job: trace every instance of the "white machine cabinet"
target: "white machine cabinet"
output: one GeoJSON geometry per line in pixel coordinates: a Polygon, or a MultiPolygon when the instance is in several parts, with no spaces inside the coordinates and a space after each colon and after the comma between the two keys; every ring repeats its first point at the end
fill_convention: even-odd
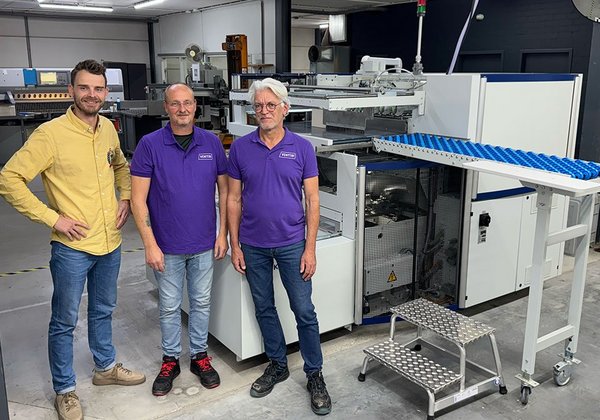
{"type": "MultiPolygon", "coordinates": [[[[470,140],[476,142],[573,158],[582,79],[581,75],[563,74],[472,74],[439,75],[427,75],[425,112],[423,116],[414,113],[409,125],[409,132],[420,132],[470,140]]],[[[536,195],[533,191],[528,194],[518,181],[494,175],[468,171],[463,226],[463,246],[458,304],[462,308],[469,307],[529,286],[534,236],[534,223],[536,215],[536,195]],[[480,226],[480,217],[489,216],[489,226],[480,226]]],[[[548,246],[543,273],[546,279],[562,273],[564,243],[548,246]]],[[[566,226],[568,207],[568,197],[554,195],[550,220],[551,228],[557,230],[566,226]]]]}
{"type": "MultiPolygon", "coordinates": [[[[234,270],[229,256],[216,264],[213,284],[211,314],[209,332],[235,354],[239,361],[264,352],[261,333],[255,317],[253,301],[246,278],[234,270]]],[[[313,300],[319,322],[319,328],[321,333],[352,324],[354,319],[353,295],[354,269],[354,241],[339,236],[317,242],[317,271],[312,280],[313,288],[313,300]]],[[[287,344],[298,341],[295,319],[289,305],[287,295],[280,278],[278,270],[274,269],[275,300],[287,344]]]]}

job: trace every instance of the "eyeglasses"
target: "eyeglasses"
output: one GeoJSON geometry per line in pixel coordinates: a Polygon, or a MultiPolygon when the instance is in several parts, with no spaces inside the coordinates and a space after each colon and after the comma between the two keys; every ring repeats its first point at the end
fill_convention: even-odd
{"type": "Polygon", "coordinates": [[[171,108],[175,109],[179,109],[182,105],[186,108],[191,108],[195,103],[196,102],[189,100],[187,100],[182,102],[176,101],[168,102],[167,105],[171,108]]]}
{"type": "Polygon", "coordinates": [[[278,102],[280,103],[274,103],[270,102],[265,104],[257,103],[253,103],[253,108],[255,112],[261,112],[265,107],[267,111],[271,112],[275,110],[277,106],[283,103],[283,101],[278,102]]]}

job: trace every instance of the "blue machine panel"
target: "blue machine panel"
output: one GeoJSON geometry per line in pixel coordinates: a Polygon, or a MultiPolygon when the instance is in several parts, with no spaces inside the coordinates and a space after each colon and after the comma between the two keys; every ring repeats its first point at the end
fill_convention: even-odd
{"type": "Polygon", "coordinates": [[[24,81],[25,86],[33,86],[37,84],[37,73],[35,69],[23,69],[23,73],[24,81]]]}

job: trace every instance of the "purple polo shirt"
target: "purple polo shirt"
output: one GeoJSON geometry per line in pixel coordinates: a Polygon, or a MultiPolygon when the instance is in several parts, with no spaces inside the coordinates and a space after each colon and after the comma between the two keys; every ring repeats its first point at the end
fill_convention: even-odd
{"type": "Polygon", "coordinates": [[[302,203],[302,188],[304,179],[318,176],[317,162],[314,149],[310,142],[286,129],[284,139],[270,151],[260,139],[257,130],[234,141],[230,150],[228,168],[228,175],[242,182],[242,214],[239,235],[239,242],[256,247],[269,248],[285,246],[301,241],[305,238],[305,215],[302,203]]]}
{"type": "Polygon", "coordinates": [[[213,248],[216,237],[215,187],[218,175],[227,174],[227,160],[220,140],[213,134],[194,126],[193,137],[186,151],[177,143],[169,124],[163,128],[142,137],[136,148],[131,164],[131,175],[152,179],[147,199],[152,229],[158,245],[165,254],[192,254],[206,251],[213,248]]]}

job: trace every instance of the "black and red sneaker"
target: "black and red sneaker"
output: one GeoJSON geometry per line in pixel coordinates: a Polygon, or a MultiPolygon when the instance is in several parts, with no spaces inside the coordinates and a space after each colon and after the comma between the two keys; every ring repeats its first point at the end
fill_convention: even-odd
{"type": "Polygon", "coordinates": [[[195,355],[191,357],[190,369],[192,373],[200,377],[201,385],[208,389],[211,389],[220,386],[220,378],[216,370],[212,366],[210,362],[213,358],[208,356],[206,352],[202,352],[195,355]]]}
{"type": "Polygon", "coordinates": [[[156,396],[162,396],[167,394],[172,389],[173,381],[180,373],[180,368],[179,361],[177,358],[169,356],[163,356],[162,366],[160,372],[154,381],[152,388],[152,394],[156,396]]]}

